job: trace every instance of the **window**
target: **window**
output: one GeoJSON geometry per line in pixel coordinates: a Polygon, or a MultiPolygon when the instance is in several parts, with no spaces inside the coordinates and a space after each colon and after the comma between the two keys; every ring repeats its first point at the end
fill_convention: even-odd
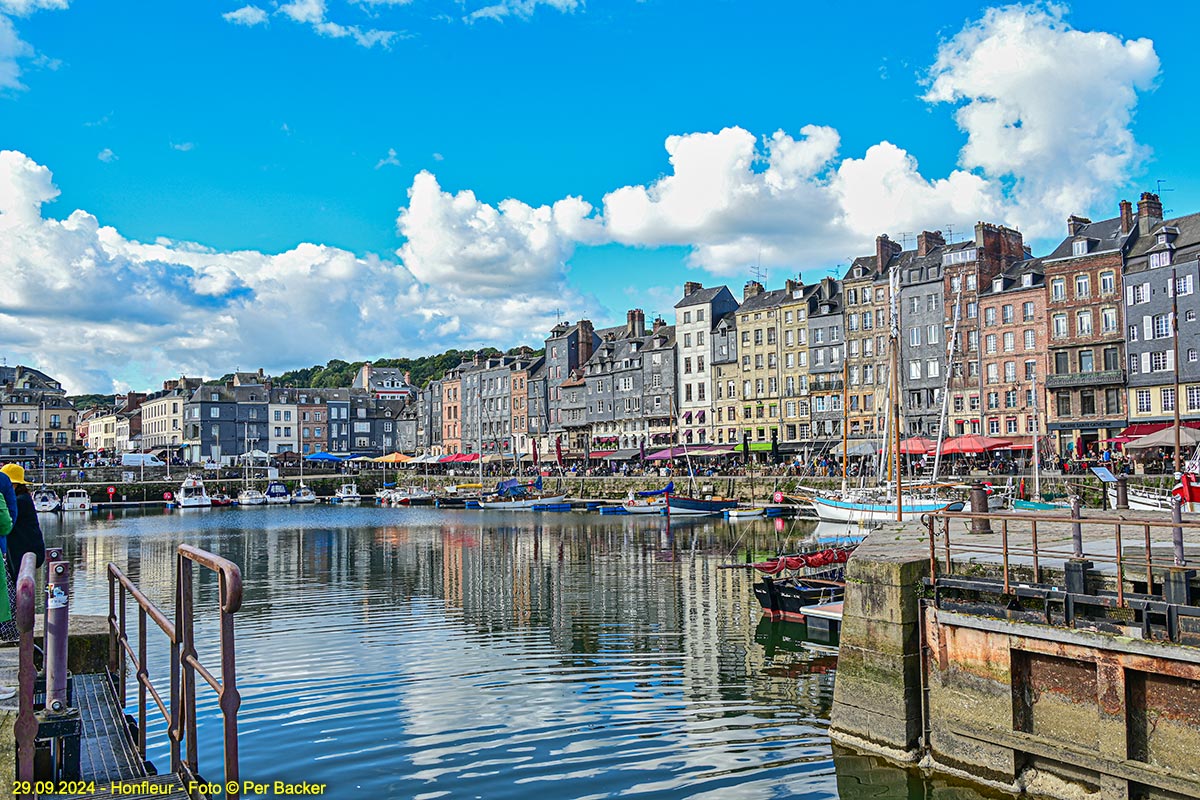
{"type": "Polygon", "coordinates": [[[990,419],[988,423],[988,429],[990,435],[995,435],[999,434],[1000,430],[1000,423],[998,419],[990,419]]]}
{"type": "Polygon", "coordinates": [[[1075,294],[1076,298],[1086,298],[1090,296],[1090,277],[1086,274],[1079,274],[1075,276],[1075,294]]]}
{"type": "Polygon", "coordinates": [[[1148,302],[1149,298],[1149,283],[1144,283],[1129,287],[1129,305],[1134,305],[1148,302]]]}
{"type": "Polygon", "coordinates": [[[909,365],[910,379],[919,379],[922,377],[921,372],[921,365],[919,360],[912,360],[909,365]]]}
{"type": "Polygon", "coordinates": [[[972,274],[968,274],[966,277],[966,289],[969,291],[975,291],[977,288],[977,282],[976,275],[972,274]]]}
{"type": "Polygon", "coordinates": [[[1115,294],[1115,273],[1112,271],[1104,271],[1099,274],[1100,292],[1102,296],[1115,294]]]}
{"type": "Polygon", "coordinates": [[[1018,394],[1015,389],[1011,389],[1005,392],[1005,408],[1013,408],[1017,407],[1017,398],[1018,394]]]}
{"type": "Polygon", "coordinates": [[[1106,413],[1112,415],[1121,414],[1120,401],[1122,392],[1118,389],[1110,388],[1105,390],[1106,413]]]}
{"type": "Polygon", "coordinates": [[[210,418],[219,418],[220,414],[220,410],[219,407],[210,407],[210,418]]]}
{"type": "Polygon", "coordinates": [[[996,309],[993,307],[989,307],[985,309],[984,319],[986,325],[991,326],[995,325],[996,321],[996,309]]]}
{"type": "Polygon", "coordinates": [[[1151,372],[1167,371],[1168,367],[1168,353],[1164,350],[1150,353],[1151,359],[1151,372]]]}
{"type": "Polygon", "coordinates": [[[1189,275],[1181,277],[1177,277],[1175,283],[1175,293],[1180,296],[1189,295],[1193,293],[1193,276],[1189,275]]]}
{"type": "Polygon", "coordinates": [[[976,302],[969,302],[967,305],[967,319],[973,319],[977,318],[978,314],[978,307],[976,302]]]}
{"type": "Polygon", "coordinates": [[[1117,370],[1120,368],[1118,358],[1118,349],[1115,347],[1108,347],[1103,350],[1104,369],[1108,371],[1117,370]]]}
{"type": "Polygon", "coordinates": [[[1094,371],[1094,353],[1090,350],[1083,350],[1078,353],[1079,369],[1079,373],[1089,373],[1094,371]]]}
{"type": "Polygon", "coordinates": [[[1016,362],[1010,361],[1004,363],[1004,369],[1005,381],[1011,383],[1016,382],[1016,362]]]}
{"type": "Polygon", "coordinates": [[[1149,413],[1151,410],[1151,394],[1149,390],[1141,389],[1136,391],[1137,413],[1149,413]]]}
{"type": "Polygon", "coordinates": [[[691,311],[685,311],[683,315],[683,323],[691,323],[691,311]]]}
{"type": "Polygon", "coordinates": [[[1012,305],[1004,305],[1002,309],[1002,322],[1007,324],[1013,322],[1014,318],[1014,310],[1012,305]]]}
{"type": "Polygon", "coordinates": [[[997,342],[997,338],[995,334],[988,334],[985,338],[985,352],[990,354],[996,352],[997,342]]]}
{"type": "Polygon", "coordinates": [[[1024,331],[1024,350],[1031,350],[1036,349],[1036,331],[1033,329],[1028,329],[1024,331]]]}
{"type": "Polygon", "coordinates": [[[1067,314],[1055,314],[1053,317],[1053,336],[1056,338],[1064,338],[1068,335],[1067,314]]]}
{"type": "Polygon", "coordinates": [[[1036,366],[1037,362],[1034,360],[1028,360],[1024,362],[1025,366],[1025,371],[1024,376],[1025,380],[1030,381],[1036,377],[1036,366]]]}
{"type": "Polygon", "coordinates": [[[939,376],[940,372],[940,362],[936,359],[929,359],[926,363],[926,373],[928,377],[935,378],[939,376]]]}
{"type": "Polygon", "coordinates": [[[1171,262],[1171,251],[1167,250],[1150,254],[1149,263],[1150,267],[1153,268],[1168,266],[1171,262]]]}
{"type": "Polygon", "coordinates": [[[1129,374],[1138,374],[1140,371],[1140,358],[1138,354],[1134,353],[1130,353],[1128,357],[1129,361],[1129,374]]]}
{"type": "Polygon", "coordinates": [[[909,338],[911,346],[920,346],[920,327],[914,327],[910,329],[910,334],[909,338]]]}
{"type": "Polygon", "coordinates": [[[1163,412],[1174,411],[1175,409],[1176,398],[1175,389],[1171,387],[1160,389],[1161,395],[1161,409],[1163,412]]]}
{"type": "Polygon", "coordinates": [[[1081,336],[1093,334],[1092,318],[1092,314],[1090,310],[1084,310],[1076,312],[1076,335],[1081,336]]]}
{"type": "Polygon", "coordinates": [[[1005,352],[1011,352],[1015,350],[1015,333],[1011,332],[1005,332],[1003,335],[1003,347],[1005,352]]]}
{"type": "Polygon", "coordinates": [[[927,325],[926,336],[926,340],[928,344],[935,344],[939,342],[940,336],[940,326],[935,324],[927,325]]]}
{"type": "Polygon", "coordinates": [[[1171,334],[1170,316],[1167,314],[1161,314],[1153,316],[1153,338],[1157,339],[1162,338],[1169,338],[1171,334]]]}
{"type": "Polygon", "coordinates": [[[1187,351],[1187,360],[1192,363],[1195,363],[1197,360],[1197,348],[1189,348],[1187,351]]]}
{"type": "Polygon", "coordinates": [[[1128,331],[1128,338],[1127,336],[1129,342],[1135,342],[1139,341],[1139,326],[1135,325],[1130,325],[1128,331]]]}
{"type": "Polygon", "coordinates": [[[986,368],[986,373],[987,383],[991,384],[999,382],[999,374],[998,365],[995,363],[989,363],[986,368]]]}
{"type": "Polygon", "coordinates": [[[1069,374],[1070,370],[1070,365],[1069,353],[1065,351],[1059,351],[1054,353],[1055,369],[1055,374],[1069,374]]]}
{"type": "Polygon", "coordinates": [[[1102,324],[1102,329],[1103,333],[1109,334],[1117,332],[1118,327],[1117,318],[1117,313],[1115,308],[1104,308],[1101,310],[1102,324]]]}
{"type": "Polygon", "coordinates": [[[1096,412],[1095,396],[1093,390],[1085,390],[1080,392],[1080,414],[1086,416],[1094,416],[1096,412]]]}
{"type": "Polygon", "coordinates": [[[1071,416],[1071,397],[1069,392],[1062,391],[1056,393],[1056,405],[1057,415],[1062,418],[1071,416]]]}
{"type": "Polygon", "coordinates": [[[1065,279],[1061,278],[1054,278],[1051,283],[1051,299],[1054,301],[1066,300],[1065,283],[1065,279]]]}
{"type": "Polygon", "coordinates": [[[684,338],[684,347],[692,347],[692,333],[685,333],[684,338]]]}
{"type": "Polygon", "coordinates": [[[1186,390],[1187,406],[1189,411],[1195,411],[1200,410],[1200,386],[1189,386],[1186,390]]]}
{"type": "Polygon", "coordinates": [[[1035,306],[1034,302],[1030,301],[1023,304],[1023,321],[1030,321],[1034,320],[1035,306]]]}

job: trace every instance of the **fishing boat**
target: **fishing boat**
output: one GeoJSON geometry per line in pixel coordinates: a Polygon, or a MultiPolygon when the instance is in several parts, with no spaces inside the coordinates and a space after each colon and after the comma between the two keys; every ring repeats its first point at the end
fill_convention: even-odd
{"type": "Polygon", "coordinates": [[[630,493],[626,500],[622,503],[622,507],[630,514],[660,514],[665,512],[667,505],[665,496],[675,489],[673,481],[668,483],[666,487],[658,490],[630,493]]]}
{"type": "Polygon", "coordinates": [[[291,503],[291,494],[284,482],[276,480],[271,480],[264,493],[265,497],[265,502],[269,505],[275,504],[282,505],[291,503]]]}
{"type": "Polygon", "coordinates": [[[232,506],[234,502],[233,498],[224,493],[219,493],[211,496],[210,498],[212,507],[225,507],[232,506]]]}
{"type": "Polygon", "coordinates": [[[55,512],[59,510],[61,506],[60,498],[54,490],[44,486],[32,493],[34,507],[37,512],[55,512]]]}
{"type": "Polygon", "coordinates": [[[291,504],[309,504],[316,503],[317,497],[312,489],[301,483],[291,497],[291,504]]]}
{"type": "Polygon", "coordinates": [[[88,493],[80,488],[68,490],[65,494],[62,499],[61,507],[63,511],[89,511],[92,505],[88,493]]]}
{"type": "Polygon", "coordinates": [[[431,492],[421,487],[408,487],[401,489],[393,489],[389,495],[388,502],[394,506],[427,505],[433,504],[435,498],[431,492]]]}
{"type": "Polygon", "coordinates": [[[188,475],[182,483],[176,497],[179,508],[206,508],[212,505],[211,499],[207,493],[202,479],[194,475],[188,475]]]}
{"type": "Polygon", "coordinates": [[[751,566],[762,574],[762,579],[752,587],[764,614],[772,619],[805,621],[808,607],[841,600],[844,594],[844,566],[853,551],[853,547],[827,549],[811,553],[777,557],[751,566]]]}
{"type": "Polygon", "coordinates": [[[248,487],[238,494],[237,503],[240,506],[252,506],[265,505],[267,501],[266,496],[260,491],[252,487],[248,487]]]}
{"type": "Polygon", "coordinates": [[[357,503],[361,501],[362,497],[359,493],[356,483],[347,483],[341,485],[333,497],[333,502],[350,503],[357,503]]]}

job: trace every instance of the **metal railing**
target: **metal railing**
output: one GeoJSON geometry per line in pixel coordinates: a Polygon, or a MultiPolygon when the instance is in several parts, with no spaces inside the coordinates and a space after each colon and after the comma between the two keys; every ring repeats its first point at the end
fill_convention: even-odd
{"type": "MultiPolygon", "coordinates": [[[[19,633],[18,672],[18,714],[14,729],[17,748],[17,780],[30,785],[34,782],[34,757],[39,726],[34,709],[34,700],[37,671],[34,661],[34,628],[36,601],[36,554],[27,552],[22,559],[15,587],[16,607],[12,610],[19,633]]],[[[21,794],[19,798],[34,798],[34,794],[21,794]]]]}
{"type": "MultiPolygon", "coordinates": [[[[177,547],[174,621],[152,603],[116,565],[109,562],[109,670],[121,703],[126,704],[127,663],[135,663],[138,692],[138,723],[137,746],[142,759],[146,758],[146,720],[149,696],[169,727],[171,771],[182,774],[187,781],[203,783],[199,773],[196,696],[197,674],[215,690],[223,719],[224,761],[225,784],[239,784],[237,716],[241,698],[236,685],[233,615],[240,609],[242,598],[241,570],[232,561],[183,543],[177,547]],[[200,661],[195,647],[193,563],[218,573],[221,665],[219,681],[200,661]],[[170,642],[170,688],[167,702],[152,682],[147,667],[147,619],[153,621],[170,642]],[[130,642],[126,598],[131,596],[137,605],[138,626],[136,650],[130,642]]],[[[241,795],[236,790],[226,795],[234,800],[241,795]]]]}
{"type": "Polygon", "coordinates": [[[973,513],[944,511],[923,516],[929,538],[930,585],[968,587],[973,579],[982,586],[990,581],[1005,595],[1059,596],[1069,601],[1087,596],[1086,603],[1105,607],[1164,613],[1171,618],[1168,624],[1173,641],[1178,635],[1177,615],[1197,616],[1200,612],[1178,610],[1190,604],[1186,584],[1195,567],[1188,567],[1184,544],[1185,534],[1195,542],[1200,541],[1200,522],[1175,519],[1132,517],[1096,517],[1035,513],[973,513]],[[1086,587],[1087,572],[1098,563],[1115,566],[1112,591],[1089,591],[1086,587]],[[981,555],[999,569],[999,577],[979,579],[981,555]],[[1047,587],[1046,563],[1061,563],[1064,577],[1055,576],[1054,586],[1047,587]],[[1053,526],[1069,526],[1069,539],[1062,527],[1052,531],[1057,544],[1047,546],[1044,539],[1053,526]],[[952,524],[955,520],[967,524],[957,540],[952,524]],[[1126,590],[1126,581],[1132,584],[1144,581],[1144,591],[1126,590]],[[1154,546],[1169,546],[1169,552],[1155,559],[1154,546]],[[1018,566],[1028,566],[1028,577],[1013,574],[1018,566]],[[1126,545],[1141,546],[1141,552],[1126,554],[1126,545]],[[1084,538],[1083,527],[1091,534],[1084,538]]]}

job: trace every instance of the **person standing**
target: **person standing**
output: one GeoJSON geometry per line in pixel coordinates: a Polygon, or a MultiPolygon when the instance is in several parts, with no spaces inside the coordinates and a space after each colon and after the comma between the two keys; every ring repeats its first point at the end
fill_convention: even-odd
{"type": "Polygon", "coordinates": [[[45,556],[45,546],[36,511],[23,468],[15,464],[7,464],[0,471],[6,475],[13,484],[17,500],[17,518],[8,537],[6,559],[7,569],[10,586],[14,584],[20,568],[21,561],[26,553],[35,553],[39,569],[43,565],[45,556]]]}

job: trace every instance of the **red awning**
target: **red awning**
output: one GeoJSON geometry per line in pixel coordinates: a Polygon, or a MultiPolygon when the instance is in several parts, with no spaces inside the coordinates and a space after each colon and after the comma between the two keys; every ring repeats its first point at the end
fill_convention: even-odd
{"type": "MultiPolygon", "coordinates": [[[[1126,429],[1122,431],[1121,436],[1130,437],[1138,437],[1152,434],[1172,426],[1173,422],[1156,422],[1154,423],[1136,423],[1129,425],[1126,429]]],[[[1195,428],[1200,429],[1200,420],[1185,421],[1181,423],[1183,427],[1195,428]]]]}
{"type": "Polygon", "coordinates": [[[613,455],[617,451],[613,450],[608,451],[594,451],[589,454],[592,459],[603,459],[613,455]]]}

